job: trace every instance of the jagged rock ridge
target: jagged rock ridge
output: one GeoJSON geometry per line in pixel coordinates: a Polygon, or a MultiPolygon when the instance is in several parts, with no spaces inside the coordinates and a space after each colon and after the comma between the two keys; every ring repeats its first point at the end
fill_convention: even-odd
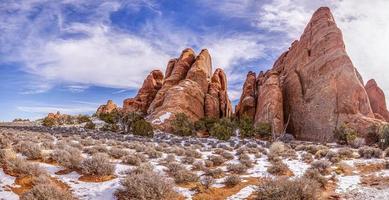
{"type": "Polygon", "coordinates": [[[123,104],[123,110],[126,112],[138,112],[147,116],[147,119],[164,130],[170,130],[170,123],[176,113],[185,113],[191,121],[196,121],[205,116],[220,118],[223,117],[228,117],[232,115],[232,106],[227,94],[227,79],[223,69],[217,69],[212,76],[212,66],[210,54],[206,49],[202,50],[196,57],[194,50],[188,48],[183,51],[179,58],[171,59],[167,65],[164,80],[162,72],[158,71],[154,71],[147,77],[135,98],[126,99],[123,104]]]}

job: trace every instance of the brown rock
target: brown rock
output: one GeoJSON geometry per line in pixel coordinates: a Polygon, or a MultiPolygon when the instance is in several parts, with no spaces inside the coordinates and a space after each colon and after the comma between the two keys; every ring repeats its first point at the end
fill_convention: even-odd
{"type": "Polygon", "coordinates": [[[214,72],[214,73],[211,79],[211,83],[209,84],[208,93],[206,94],[205,101],[204,110],[205,108],[205,116],[210,117],[217,118],[230,117],[232,114],[232,106],[227,93],[227,81],[226,76],[223,70],[219,68],[214,72]]]}
{"type": "Polygon", "coordinates": [[[365,128],[373,123],[380,123],[380,121],[374,119],[374,115],[370,106],[369,99],[359,76],[345,50],[345,46],[343,40],[341,30],[337,27],[329,8],[319,8],[313,15],[311,19],[299,41],[294,41],[287,52],[283,53],[273,66],[273,70],[278,71],[283,79],[282,91],[283,95],[284,113],[285,117],[290,115],[291,120],[287,130],[295,135],[298,139],[327,141],[333,139],[333,130],[342,123],[348,123],[358,130],[362,135],[366,132],[365,128]]]}
{"type": "Polygon", "coordinates": [[[240,100],[236,107],[235,111],[235,115],[239,118],[243,116],[248,116],[254,120],[256,110],[256,75],[254,72],[250,71],[247,75],[245,82],[243,86],[242,93],[240,100]]]}
{"type": "Polygon", "coordinates": [[[181,55],[176,61],[171,60],[168,64],[167,71],[167,77],[161,89],[159,90],[154,99],[150,105],[147,112],[149,114],[153,113],[155,110],[163,104],[166,92],[172,87],[176,85],[187,76],[187,74],[192,64],[194,63],[195,59],[195,54],[193,50],[188,48],[183,51],[181,55]]]}
{"type": "Polygon", "coordinates": [[[125,99],[123,103],[123,111],[126,112],[137,112],[142,114],[146,114],[149,107],[151,103],[154,99],[157,93],[161,88],[163,84],[163,74],[161,71],[157,70],[153,70],[147,77],[144,81],[142,86],[137,95],[133,98],[125,99]]]}
{"type": "Polygon", "coordinates": [[[367,82],[365,88],[369,98],[370,104],[376,118],[379,119],[389,122],[389,112],[386,105],[385,95],[381,88],[379,87],[374,79],[372,79],[367,82]]]}
{"type": "Polygon", "coordinates": [[[118,109],[117,105],[111,100],[108,100],[106,104],[104,105],[99,106],[99,107],[96,112],[96,115],[99,116],[101,114],[107,114],[112,112],[113,111],[118,109]]]}
{"type": "Polygon", "coordinates": [[[209,81],[212,71],[211,57],[206,49],[203,49],[199,55],[197,56],[195,61],[188,72],[186,78],[194,81],[198,83],[202,89],[202,90],[205,94],[206,92],[207,94],[209,81]]]}
{"type": "Polygon", "coordinates": [[[258,76],[257,83],[257,96],[256,111],[254,123],[256,124],[261,123],[269,123],[272,127],[272,132],[276,135],[280,135],[284,130],[283,102],[282,91],[280,84],[279,74],[273,71],[269,71],[264,74],[262,73],[258,76]]]}

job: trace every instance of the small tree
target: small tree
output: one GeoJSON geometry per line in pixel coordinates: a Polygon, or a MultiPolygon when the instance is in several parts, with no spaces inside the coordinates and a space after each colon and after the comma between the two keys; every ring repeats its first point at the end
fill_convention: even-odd
{"type": "Polygon", "coordinates": [[[100,119],[105,122],[109,124],[115,124],[119,122],[120,116],[119,112],[116,110],[111,111],[113,112],[107,113],[102,113],[98,116],[99,118],[100,119]]]}
{"type": "Polygon", "coordinates": [[[343,123],[339,128],[335,128],[334,133],[335,138],[337,139],[340,144],[349,144],[354,140],[357,138],[357,131],[354,129],[348,126],[347,124],[343,123]]]}
{"type": "Polygon", "coordinates": [[[51,127],[55,125],[56,123],[55,119],[53,118],[45,117],[42,122],[42,125],[47,127],[51,127]]]}
{"type": "Polygon", "coordinates": [[[184,113],[180,113],[176,114],[175,118],[171,123],[173,130],[173,134],[179,135],[182,136],[189,136],[194,134],[194,125],[184,113]]]}
{"type": "Polygon", "coordinates": [[[90,121],[86,123],[84,127],[86,129],[91,129],[91,130],[95,129],[95,124],[91,121],[90,121]]]}
{"type": "Polygon", "coordinates": [[[135,112],[132,112],[127,114],[123,117],[122,117],[120,121],[122,126],[123,127],[125,132],[129,132],[132,131],[133,124],[137,121],[143,119],[144,119],[141,115],[135,112]]]}
{"type": "Polygon", "coordinates": [[[389,147],[389,125],[387,124],[386,124],[382,126],[380,130],[381,143],[381,147],[384,149],[388,147],[389,147]]]}
{"type": "Polygon", "coordinates": [[[253,137],[255,134],[253,123],[253,119],[250,117],[246,115],[243,115],[239,121],[240,136],[244,138],[251,137],[253,137]]]}
{"type": "Polygon", "coordinates": [[[210,117],[204,117],[194,123],[195,130],[198,131],[210,131],[213,126],[218,120],[216,118],[210,117]]]}
{"type": "Polygon", "coordinates": [[[272,136],[272,125],[271,127],[270,123],[263,122],[259,122],[256,126],[255,129],[255,133],[259,135],[260,137],[264,138],[268,138],[272,136]]]}
{"type": "Polygon", "coordinates": [[[141,119],[136,121],[132,124],[132,126],[133,134],[138,135],[149,137],[153,137],[153,128],[151,124],[147,121],[143,119],[141,119]]]}
{"type": "Polygon", "coordinates": [[[365,139],[366,144],[369,145],[374,144],[379,142],[380,136],[380,132],[379,134],[380,130],[379,131],[380,127],[377,126],[377,125],[372,125],[368,128],[367,133],[365,139]]]}
{"type": "Polygon", "coordinates": [[[91,122],[91,121],[88,115],[78,115],[77,118],[77,122],[80,123],[86,123],[91,122]]]}

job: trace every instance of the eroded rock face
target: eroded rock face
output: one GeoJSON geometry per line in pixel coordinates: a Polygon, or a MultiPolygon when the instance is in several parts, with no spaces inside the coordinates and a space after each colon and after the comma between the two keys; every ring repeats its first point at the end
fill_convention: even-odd
{"type": "Polygon", "coordinates": [[[255,124],[262,123],[266,123],[270,124],[275,135],[280,135],[284,130],[283,102],[282,90],[280,84],[279,74],[274,71],[269,71],[264,74],[262,73],[258,76],[257,83],[257,97],[255,118],[254,122],[255,124]]]}
{"type": "Polygon", "coordinates": [[[167,65],[164,80],[162,72],[156,70],[150,73],[144,82],[136,97],[124,100],[123,112],[138,112],[144,114],[148,120],[161,130],[170,131],[171,127],[170,123],[178,113],[184,113],[194,122],[206,116],[216,117],[214,118],[229,117],[232,115],[232,107],[227,92],[227,81],[225,73],[222,69],[217,69],[211,78],[212,68],[211,57],[206,49],[202,50],[197,57],[194,51],[190,48],[183,50],[179,58],[171,59],[167,65]]]}
{"type": "Polygon", "coordinates": [[[381,88],[379,87],[374,79],[372,79],[367,82],[365,88],[368,95],[371,107],[374,114],[377,119],[385,120],[385,121],[389,122],[389,112],[386,105],[385,95],[381,88]]]}
{"type": "Polygon", "coordinates": [[[209,85],[208,92],[205,97],[205,103],[204,107],[205,111],[205,116],[209,117],[218,118],[227,117],[231,117],[232,113],[232,106],[227,93],[227,81],[226,76],[223,70],[219,68],[214,72],[214,73],[211,79],[211,83],[209,85]]]}
{"type": "Polygon", "coordinates": [[[145,115],[151,103],[154,99],[157,93],[161,88],[163,84],[164,77],[162,72],[158,70],[153,70],[147,77],[144,81],[142,86],[138,92],[138,94],[133,98],[129,98],[124,100],[123,105],[123,111],[126,112],[136,112],[145,115]]]}
{"type": "Polygon", "coordinates": [[[366,132],[366,126],[376,123],[380,123],[380,121],[374,119],[374,115],[370,106],[369,99],[362,83],[361,78],[352,63],[349,57],[346,53],[341,31],[337,26],[331,13],[329,8],[320,8],[313,15],[304,32],[299,41],[294,41],[287,52],[283,53],[273,66],[273,70],[279,72],[280,76],[284,78],[282,87],[284,110],[284,117],[290,115],[290,123],[288,127],[288,131],[294,134],[298,139],[327,141],[333,139],[333,130],[342,123],[347,123],[355,128],[362,134],[366,132]]]}
{"type": "Polygon", "coordinates": [[[354,128],[363,136],[371,125],[378,125],[384,122],[376,118],[386,113],[377,107],[387,107],[383,102],[383,94],[375,87],[371,88],[372,98],[377,109],[374,115],[361,75],[353,65],[346,52],[341,31],[337,26],[329,9],[324,7],[317,10],[313,15],[299,41],[294,41],[288,51],[284,52],[276,61],[271,70],[258,76],[257,82],[254,81],[255,74],[250,72],[247,76],[240,101],[236,109],[236,115],[239,117],[245,114],[251,116],[255,113],[255,123],[262,121],[270,122],[275,132],[280,132],[283,128],[285,122],[290,118],[286,132],[291,133],[298,139],[316,141],[332,141],[334,129],[344,123],[354,128]]]}
{"type": "Polygon", "coordinates": [[[163,104],[165,97],[167,91],[172,87],[178,84],[181,80],[185,79],[186,76],[190,68],[194,62],[196,57],[194,52],[193,50],[188,48],[184,50],[179,58],[169,61],[166,72],[166,78],[162,87],[158,92],[149,107],[147,113],[150,114],[157,112],[156,108],[157,109],[163,104]]]}
{"type": "Polygon", "coordinates": [[[235,109],[235,115],[239,118],[243,117],[244,115],[248,116],[254,120],[256,109],[256,75],[254,72],[250,71],[247,75],[245,82],[243,86],[242,93],[240,100],[235,109]]]}
{"type": "Polygon", "coordinates": [[[112,112],[113,111],[118,109],[117,105],[111,100],[108,100],[106,104],[104,105],[99,106],[99,107],[96,112],[96,115],[99,116],[101,114],[107,114],[112,112]]]}

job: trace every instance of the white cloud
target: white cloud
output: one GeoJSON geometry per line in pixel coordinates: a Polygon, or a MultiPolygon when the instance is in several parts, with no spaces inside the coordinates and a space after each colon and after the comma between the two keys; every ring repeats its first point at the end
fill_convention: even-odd
{"type": "Polygon", "coordinates": [[[67,114],[71,114],[88,113],[96,111],[96,107],[90,107],[80,106],[74,107],[54,106],[21,106],[17,107],[17,109],[22,112],[38,114],[41,114],[54,113],[58,111],[61,113],[67,114]]]}
{"type": "Polygon", "coordinates": [[[122,88],[134,88],[139,86],[142,82],[145,75],[153,69],[161,69],[167,62],[170,56],[162,51],[155,48],[148,42],[139,37],[127,34],[118,33],[103,25],[95,27],[78,24],[68,29],[76,32],[85,34],[89,37],[81,39],[71,39],[63,40],[59,39],[47,42],[42,48],[38,48],[31,46],[23,51],[23,59],[27,66],[27,71],[51,81],[69,83],[80,83],[80,84],[122,88]]]}

